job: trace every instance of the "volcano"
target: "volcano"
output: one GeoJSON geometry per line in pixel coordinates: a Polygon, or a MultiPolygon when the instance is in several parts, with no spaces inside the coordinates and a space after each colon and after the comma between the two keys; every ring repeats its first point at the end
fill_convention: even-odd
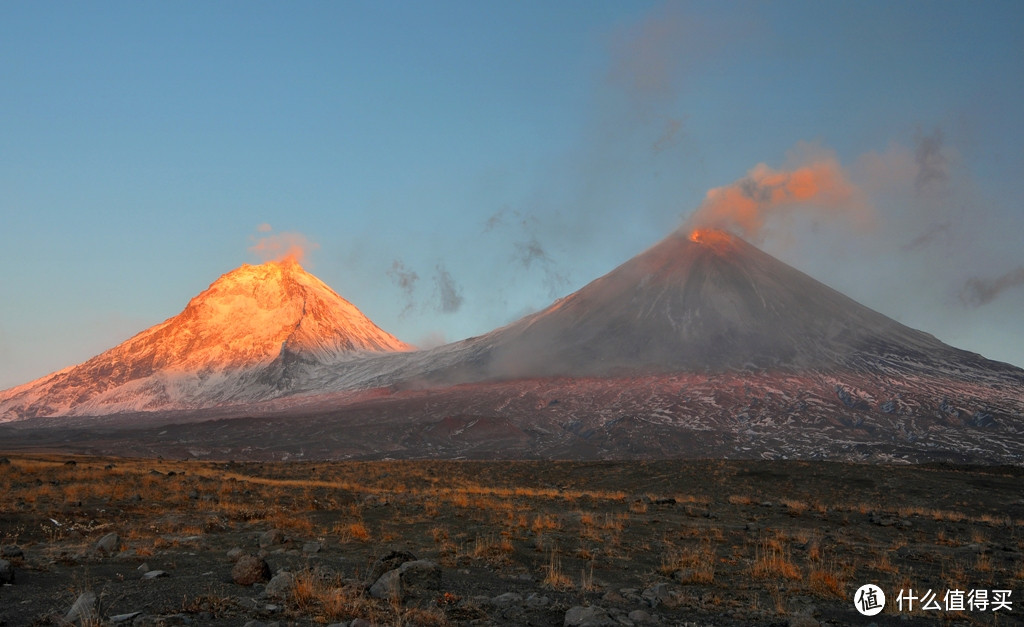
{"type": "Polygon", "coordinates": [[[939,461],[1024,464],[1024,370],[953,347],[875,312],[724,231],[678,231],[619,267],[545,309],[489,333],[428,350],[411,351],[294,264],[245,267],[220,279],[179,315],[93,360],[0,395],[0,411],[13,422],[0,431],[0,440],[66,448],[71,431],[81,452],[233,458],[340,458],[363,459],[442,457],[606,459],[668,457],[833,459],[894,462],[939,461]],[[78,419],[41,418],[60,414],[82,416],[78,419]]]}
{"type": "Polygon", "coordinates": [[[228,403],[239,404],[281,395],[291,387],[296,372],[312,364],[341,361],[374,352],[412,350],[409,346],[376,326],[371,320],[292,259],[253,266],[245,265],[224,275],[191,300],[182,312],[90,360],[0,394],[0,417],[108,414],[116,412],[203,408],[228,403]]]}
{"type": "Polygon", "coordinates": [[[445,383],[555,376],[615,376],[683,372],[708,373],[737,372],[852,372],[877,375],[920,372],[970,371],[983,378],[988,372],[998,380],[1005,376],[1022,383],[1024,371],[945,344],[928,334],[908,327],[862,305],[725,231],[678,231],[617,268],[543,310],[490,333],[431,352],[428,365],[417,359],[414,368],[403,368],[396,376],[445,383]]]}

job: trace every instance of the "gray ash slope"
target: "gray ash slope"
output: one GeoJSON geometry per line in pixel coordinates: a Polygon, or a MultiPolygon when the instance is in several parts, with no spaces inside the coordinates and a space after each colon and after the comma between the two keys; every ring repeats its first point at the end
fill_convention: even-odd
{"type": "Polygon", "coordinates": [[[716,231],[676,234],[544,310],[487,334],[427,351],[370,355],[324,363],[297,364],[278,398],[202,411],[111,416],[94,424],[85,418],[69,423],[65,435],[42,434],[40,419],[2,430],[0,440],[25,441],[30,435],[59,449],[75,438],[80,451],[232,458],[414,458],[418,457],[601,458],[660,457],[812,458],[888,461],[940,461],[1024,464],[1024,370],[957,349],[865,307],[731,235],[716,231]]]}
{"type": "MultiPolygon", "coordinates": [[[[471,339],[436,354],[438,365],[427,368],[430,381],[473,381],[556,375],[577,376],[680,372],[849,370],[878,374],[943,372],[996,383],[1024,384],[1024,370],[948,346],[932,336],[910,328],[864,306],[739,239],[722,231],[688,233],[676,232],[643,253],[544,310],[484,336],[471,339]],[[458,354],[452,365],[444,358],[449,351],[458,354]]],[[[406,371],[401,374],[412,378],[418,373],[406,371]]]]}

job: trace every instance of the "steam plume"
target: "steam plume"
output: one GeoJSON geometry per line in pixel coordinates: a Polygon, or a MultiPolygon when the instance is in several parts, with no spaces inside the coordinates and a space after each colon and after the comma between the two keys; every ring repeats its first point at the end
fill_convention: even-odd
{"type": "MultiPolygon", "coordinates": [[[[275,234],[270,234],[254,239],[254,244],[247,249],[265,262],[270,261],[278,262],[288,260],[292,260],[298,263],[302,263],[309,253],[317,249],[319,245],[311,241],[303,234],[296,232],[283,232],[275,234]]],[[[263,233],[272,233],[270,225],[263,223],[257,227],[257,231],[263,233]]]]}
{"type": "Polygon", "coordinates": [[[762,163],[757,165],[744,177],[729,185],[709,190],[703,203],[690,217],[688,224],[691,228],[712,228],[733,230],[748,239],[759,241],[763,239],[766,221],[775,216],[800,210],[818,215],[843,216],[860,226],[871,225],[874,211],[866,202],[860,189],[852,183],[834,155],[818,150],[805,156],[797,166],[790,170],[776,170],[762,163]]]}
{"type": "Polygon", "coordinates": [[[993,279],[986,279],[978,277],[972,277],[966,281],[960,294],[961,301],[970,306],[977,307],[990,303],[1003,292],[1009,289],[1024,285],[1024,266],[1021,266],[993,279]]]}

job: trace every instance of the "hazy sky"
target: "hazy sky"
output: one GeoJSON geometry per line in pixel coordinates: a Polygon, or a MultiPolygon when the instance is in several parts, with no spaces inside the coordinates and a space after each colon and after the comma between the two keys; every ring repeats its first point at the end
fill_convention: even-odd
{"type": "Polygon", "coordinates": [[[183,310],[188,300],[220,276],[278,242],[306,247],[306,266],[390,333],[423,346],[487,332],[572,291],[657,242],[700,207],[709,188],[745,189],[822,162],[855,200],[817,198],[766,216],[755,236],[759,246],[879,311],[954,345],[1024,366],[1024,211],[1019,190],[1024,173],[1024,2],[758,2],[658,3],[585,0],[581,2],[0,2],[0,389],[86,359],[183,310]]]}

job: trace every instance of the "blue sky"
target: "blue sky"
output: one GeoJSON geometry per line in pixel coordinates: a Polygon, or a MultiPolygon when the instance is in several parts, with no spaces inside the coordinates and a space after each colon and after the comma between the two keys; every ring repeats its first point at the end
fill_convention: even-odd
{"type": "Polygon", "coordinates": [[[1024,215],[1018,187],[1024,168],[1024,4],[1017,2],[676,2],[203,2],[0,2],[0,389],[79,362],[174,314],[222,273],[260,258],[249,250],[258,238],[295,232],[311,243],[306,266],[388,331],[421,346],[480,334],[546,305],[637,254],[683,223],[711,188],[730,185],[761,163],[779,171],[800,166],[808,151],[835,160],[875,217],[869,230],[810,205],[769,221],[757,243],[778,257],[875,309],[960,347],[1023,366],[1024,215]]]}

